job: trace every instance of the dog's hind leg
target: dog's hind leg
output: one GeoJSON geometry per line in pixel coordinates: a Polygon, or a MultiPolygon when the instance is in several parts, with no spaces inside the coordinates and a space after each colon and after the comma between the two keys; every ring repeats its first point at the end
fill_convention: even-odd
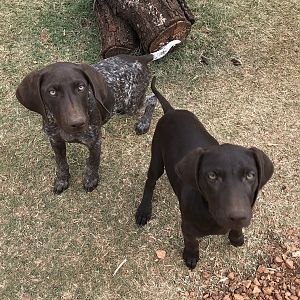
{"type": "Polygon", "coordinates": [[[155,95],[150,95],[152,96],[148,96],[145,98],[143,107],[145,107],[145,109],[144,113],[139,121],[136,123],[135,128],[136,133],[140,135],[146,133],[149,129],[151,122],[153,114],[157,101],[157,99],[155,95]]]}
{"type": "Polygon", "coordinates": [[[140,226],[143,226],[150,220],[152,212],[152,201],[153,193],[155,186],[156,182],[164,172],[164,165],[162,156],[160,151],[159,146],[153,138],[152,150],[152,154],[150,164],[148,171],[147,178],[144,189],[143,197],[141,202],[136,212],[135,216],[136,224],[140,226]]]}

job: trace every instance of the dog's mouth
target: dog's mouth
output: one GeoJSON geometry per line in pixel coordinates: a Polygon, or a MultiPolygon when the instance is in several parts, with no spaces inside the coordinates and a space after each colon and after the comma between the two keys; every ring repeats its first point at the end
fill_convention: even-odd
{"type": "Polygon", "coordinates": [[[87,127],[88,127],[86,122],[85,124],[84,122],[84,124],[79,125],[75,127],[76,126],[62,126],[63,131],[69,134],[81,134],[86,131],[87,127]]]}
{"type": "Polygon", "coordinates": [[[238,221],[228,223],[230,224],[230,229],[239,229],[244,228],[249,226],[250,224],[251,219],[246,219],[248,220],[238,221]]]}
{"type": "Polygon", "coordinates": [[[243,218],[233,220],[229,217],[226,217],[224,214],[212,213],[212,215],[216,223],[220,226],[229,230],[232,229],[239,229],[244,228],[249,226],[251,221],[251,216],[246,216],[243,218]]]}

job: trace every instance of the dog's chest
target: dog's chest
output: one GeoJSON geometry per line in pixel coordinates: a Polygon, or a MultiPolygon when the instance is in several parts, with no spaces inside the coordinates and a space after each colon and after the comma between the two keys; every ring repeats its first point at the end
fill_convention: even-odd
{"type": "Polygon", "coordinates": [[[180,207],[183,223],[188,224],[189,229],[190,233],[193,233],[196,237],[201,237],[209,235],[219,235],[226,234],[229,230],[229,228],[225,228],[219,225],[214,219],[209,210],[207,205],[199,193],[194,192],[192,188],[184,188],[182,192],[182,196],[180,200],[180,207]]]}
{"type": "Polygon", "coordinates": [[[111,58],[106,59],[92,66],[103,75],[107,83],[114,95],[116,101],[114,111],[122,111],[125,113],[135,112],[139,107],[134,107],[140,105],[140,101],[145,97],[145,93],[150,79],[148,68],[139,62],[137,61],[128,61],[124,58],[116,56],[111,58]]]}

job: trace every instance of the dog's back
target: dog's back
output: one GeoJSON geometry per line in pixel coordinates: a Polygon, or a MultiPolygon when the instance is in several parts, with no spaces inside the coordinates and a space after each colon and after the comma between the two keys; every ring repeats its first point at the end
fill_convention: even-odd
{"type": "Polygon", "coordinates": [[[160,149],[164,162],[165,168],[169,178],[170,182],[177,177],[174,170],[175,164],[189,152],[199,147],[203,148],[218,145],[218,142],[210,135],[202,124],[192,112],[185,110],[180,110],[174,109],[162,94],[155,87],[156,78],[154,76],[151,84],[151,88],[163,108],[164,114],[160,119],[157,124],[154,135],[153,140],[154,147],[160,149]]]}

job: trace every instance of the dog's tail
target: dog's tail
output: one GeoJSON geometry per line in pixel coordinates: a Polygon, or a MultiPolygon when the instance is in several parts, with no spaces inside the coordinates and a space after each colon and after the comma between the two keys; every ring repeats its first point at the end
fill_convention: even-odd
{"type": "Polygon", "coordinates": [[[165,56],[170,50],[170,49],[176,45],[181,43],[181,41],[179,40],[173,40],[165,45],[159,50],[155,52],[141,56],[139,58],[140,61],[145,63],[146,64],[152,61],[158,60],[159,59],[165,56]]]}
{"type": "Polygon", "coordinates": [[[157,60],[165,56],[169,51],[172,47],[182,42],[179,40],[174,40],[170,42],[164,46],[159,50],[155,52],[151,53],[151,54],[153,57],[152,61],[157,60]]]}
{"type": "Polygon", "coordinates": [[[156,81],[156,77],[154,76],[151,83],[151,88],[153,92],[159,101],[163,109],[165,115],[168,111],[170,111],[174,110],[174,109],[166,99],[167,98],[163,97],[161,93],[156,89],[155,85],[156,81]]]}

